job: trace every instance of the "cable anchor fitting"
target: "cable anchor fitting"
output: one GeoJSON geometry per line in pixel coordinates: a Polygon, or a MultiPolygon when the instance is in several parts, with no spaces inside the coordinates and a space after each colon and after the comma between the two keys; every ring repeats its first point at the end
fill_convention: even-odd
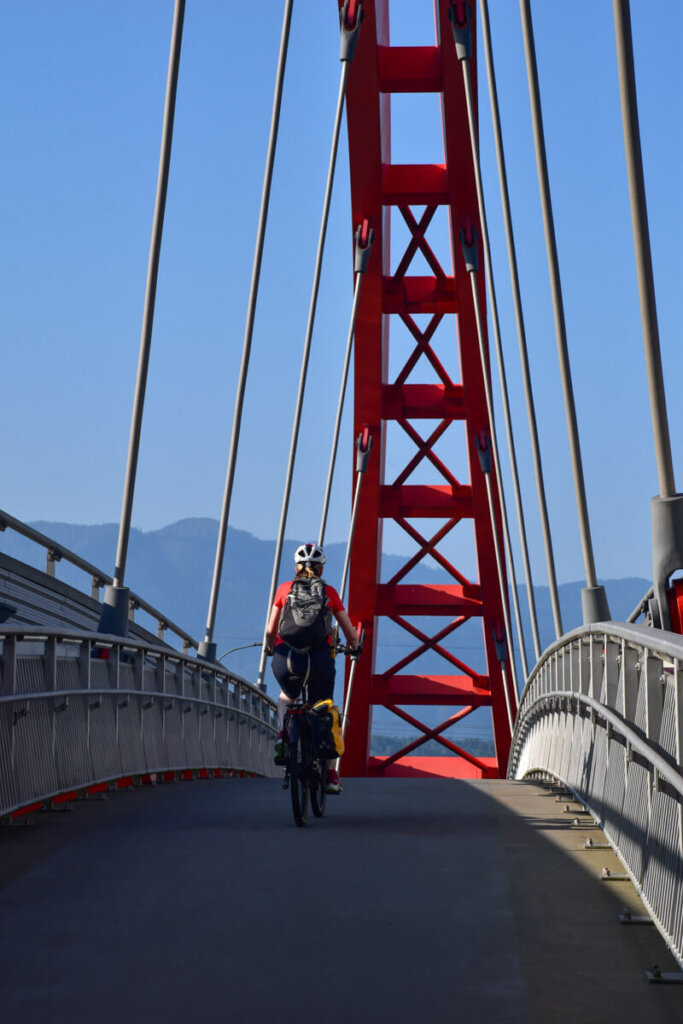
{"type": "Polygon", "coordinates": [[[475,443],[482,472],[486,475],[490,474],[492,469],[492,464],[490,438],[487,432],[483,430],[478,432],[475,438],[475,443]]]}
{"type": "Polygon", "coordinates": [[[452,0],[448,10],[448,17],[451,24],[456,50],[456,55],[460,61],[469,60],[472,54],[470,23],[470,5],[464,0],[452,0]]]}
{"type": "Polygon", "coordinates": [[[374,231],[366,218],[357,228],[354,237],[355,242],[354,265],[354,273],[364,274],[368,265],[371,251],[375,236],[374,231]]]}
{"type": "Polygon", "coordinates": [[[478,233],[476,228],[470,220],[466,220],[463,224],[460,231],[460,240],[466,269],[468,273],[476,273],[478,270],[478,250],[477,246],[478,238],[478,233]]]}
{"type": "Polygon", "coordinates": [[[504,664],[508,662],[507,649],[507,644],[505,634],[500,626],[495,626],[492,631],[492,635],[496,653],[499,663],[504,664]]]}
{"type": "Polygon", "coordinates": [[[366,471],[373,442],[372,436],[367,426],[358,436],[356,443],[357,452],[356,459],[356,472],[362,474],[366,471]]]}
{"type": "Polygon", "coordinates": [[[354,57],[362,22],[365,15],[362,3],[357,0],[345,0],[344,4],[340,11],[340,26],[341,30],[340,53],[340,62],[351,62],[354,57]]]}

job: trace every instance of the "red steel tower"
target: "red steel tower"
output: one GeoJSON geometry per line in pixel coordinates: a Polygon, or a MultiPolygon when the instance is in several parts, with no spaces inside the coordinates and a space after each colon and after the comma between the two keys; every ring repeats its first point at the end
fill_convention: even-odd
{"type": "MultiPolygon", "coordinates": [[[[511,734],[512,685],[498,658],[505,658],[503,599],[496,565],[492,519],[479,450],[489,445],[489,425],[471,282],[464,260],[459,237],[478,223],[476,191],[462,73],[449,20],[450,0],[435,0],[437,46],[390,47],[388,0],[362,0],[364,19],[346,90],[353,226],[368,220],[376,235],[363,285],[355,331],[354,379],[355,383],[354,436],[369,428],[374,443],[361,494],[358,522],[351,554],[349,610],[366,629],[366,649],[356,668],[343,768],[345,775],[431,775],[453,777],[494,777],[505,773],[511,734]],[[398,93],[432,93],[441,105],[445,162],[397,164],[391,162],[390,127],[391,98],[398,93]],[[387,758],[369,756],[373,709],[380,704],[420,729],[420,739],[387,758]],[[478,758],[442,736],[444,730],[479,707],[491,707],[496,757],[478,758]],[[416,551],[389,580],[382,577],[382,536],[384,520],[394,520],[416,543],[416,551]],[[473,538],[478,579],[471,579],[443,554],[444,541],[459,530],[473,538]],[[444,270],[429,244],[429,227],[440,206],[447,209],[452,266],[444,270]],[[459,650],[459,628],[475,617],[481,624],[486,667],[471,668],[468,649],[459,650]],[[397,374],[389,375],[390,325],[403,323],[414,347],[397,374]],[[399,658],[386,668],[386,651],[378,652],[377,637],[387,619],[400,626],[406,643],[399,658]],[[391,208],[399,208],[411,240],[392,273],[390,257],[391,208]],[[392,441],[398,433],[410,439],[415,451],[396,475],[386,476],[392,441]],[[426,555],[438,563],[444,583],[415,583],[426,555]],[[432,736],[448,748],[442,757],[410,757],[411,751],[432,736]],[[418,722],[416,708],[443,706],[443,722],[435,727],[418,722]],[[432,273],[426,276],[411,276],[411,264],[419,250],[432,273]],[[437,671],[420,675],[416,660],[428,651],[437,671]],[[433,483],[414,483],[415,471],[427,466],[433,483]],[[467,464],[469,479],[459,479],[450,466],[467,464]],[[455,422],[462,426],[445,436],[455,422]]],[[[484,270],[476,275],[480,309],[485,314],[484,270]]],[[[349,2],[345,16],[355,17],[358,4],[349,2]]],[[[500,534],[500,510],[495,499],[494,516],[500,534]]]]}

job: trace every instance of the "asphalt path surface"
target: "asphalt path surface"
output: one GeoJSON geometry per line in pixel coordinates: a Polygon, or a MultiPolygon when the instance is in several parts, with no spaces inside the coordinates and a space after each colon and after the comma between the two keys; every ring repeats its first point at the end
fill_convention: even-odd
{"type": "Polygon", "coordinates": [[[644,970],[655,961],[666,971],[676,967],[654,927],[626,928],[616,920],[620,906],[639,902],[630,884],[601,884],[598,873],[608,858],[581,850],[585,833],[572,828],[564,808],[536,784],[426,780],[347,780],[343,794],[329,798],[327,816],[298,829],[293,823],[289,799],[277,780],[225,779],[149,787],[73,805],[72,812],[38,814],[30,827],[15,825],[0,831],[0,1018],[4,1024],[86,1024],[292,1022],[538,1022],[683,1022],[683,986],[652,986],[644,980],[644,970]]]}

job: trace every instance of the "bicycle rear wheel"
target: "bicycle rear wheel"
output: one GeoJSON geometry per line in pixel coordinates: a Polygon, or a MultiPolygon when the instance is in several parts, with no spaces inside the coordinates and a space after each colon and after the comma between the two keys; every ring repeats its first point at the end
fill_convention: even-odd
{"type": "Polygon", "coordinates": [[[310,793],[311,806],[313,813],[316,817],[320,818],[324,815],[326,803],[326,762],[317,761],[314,768],[311,772],[310,793]]]}
{"type": "Polygon", "coordinates": [[[306,822],[309,792],[309,771],[308,748],[306,740],[297,724],[291,731],[289,749],[289,763],[290,789],[294,819],[298,826],[304,826],[306,822]]]}

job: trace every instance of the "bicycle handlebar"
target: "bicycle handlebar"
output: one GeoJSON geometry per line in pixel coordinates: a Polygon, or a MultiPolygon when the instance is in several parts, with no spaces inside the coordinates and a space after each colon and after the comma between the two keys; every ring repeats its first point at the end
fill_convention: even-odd
{"type": "MultiPolygon", "coordinates": [[[[351,657],[352,660],[356,660],[362,652],[365,635],[365,630],[361,628],[359,623],[359,635],[358,646],[354,648],[344,644],[335,643],[334,648],[336,653],[351,657]]],[[[265,646],[266,656],[272,656],[274,648],[265,646]]],[[[252,646],[257,646],[261,643],[258,642],[252,646]]]]}
{"type": "Polygon", "coordinates": [[[337,653],[345,655],[350,657],[354,660],[358,658],[362,651],[362,644],[355,648],[352,648],[347,645],[337,644],[335,649],[337,653]]]}

